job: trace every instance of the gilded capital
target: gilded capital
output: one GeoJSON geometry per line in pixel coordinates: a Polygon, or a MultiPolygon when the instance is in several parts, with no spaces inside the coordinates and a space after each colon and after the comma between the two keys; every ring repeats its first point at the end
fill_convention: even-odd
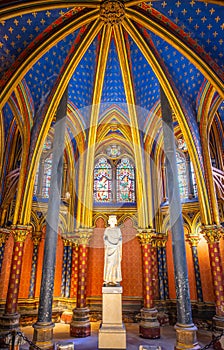
{"type": "Polygon", "coordinates": [[[155,239],[155,230],[151,228],[147,229],[138,229],[138,232],[136,236],[137,236],[141,245],[150,244],[152,244],[155,239]]]}
{"type": "Polygon", "coordinates": [[[4,228],[0,228],[0,246],[6,242],[9,236],[10,230],[4,228]]]}
{"type": "Polygon", "coordinates": [[[187,240],[190,244],[192,247],[197,247],[198,243],[199,243],[200,239],[198,235],[189,233],[187,236],[187,240]]]}
{"type": "Polygon", "coordinates": [[[24,242],[27,236],[32,230],[32,226],[22,225],[14,225],[16,226],[11,226],[11,229],[13,233],[15,243],[16,242],[24,242]]]}
{"type": "Polygon", "coordinates": [[[221,237],[223,233],[223,227],[220,225],[203,225],[201,228],[201,232],[204,236],[208,244],[218,243],[219,242],[221,237]]]}
{"type": "Polygon", "coordinates": [[[89,243],[89,241],[92,235],[93,230],[90,228],[79,228],[78,231],[78,239],[79,245],[88,245],[89,243]]]}
{"type": "Polygon", "coordinates": [[[38,245],[40,243],[42,235],[42,231],[35,231],[32,236],[32,240],[34,245],[38,245]]]}
{"type": "Polygon", "coordinates": [[[109,24],[112,25],[121,23],[125,15],[125,8],[123,2],[116,0],[112,1],[108,0],[102,3],[100,10],[100,16],[101,18],[104,22],[109,24]]]}

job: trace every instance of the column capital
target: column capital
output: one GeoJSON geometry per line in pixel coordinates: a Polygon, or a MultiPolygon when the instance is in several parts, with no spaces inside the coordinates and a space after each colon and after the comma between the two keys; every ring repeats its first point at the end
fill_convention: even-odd
{"type": "Polygon", "coordinates": [[[155,229],[149,228],[144,229],[140,228],[137,230],[138,232],[136,236],[137,236],[141,245],[150,244],[155,240],[155,229]]]}
{"type": "Polygon", "coordinates": [[[8,238],[10,233],[10,230],[6,228],[0,228],[0,246],[7,241],[8,238]]]}
{"type": "Polygon", "coordinates": [[[196,234],[188,233],[186,236],[187,240],[191,246],[192,247],[197,247],[198,244],[200,240],[200,237],[196,234]]]}
{"type": "Polygon", "coordinates": [[[221,237],[223,234],[223,227],[220,225],[202,225],[201,228],[201,232],[204,236],[208,244],[218,243],[219,242],[221,237]]]}
{"type": "Polygon", "coordinates": [[[32,226],[28,225],[12,225],[11,228],[12,233],[13,231],[14,241],[17,242],[24,242],[28,234],[32,232],[32,226]]]}
{"type": "Polygon", "coordinates": [[[34,233],[33,231],[32,240],[34,245],[38,245],[40,243],[42,235],[42,231],[35,231],[34,233]]]}
{"type": "Polygon", "coordinates": [[[79,228],[77,231],[78,237],[78,241],[79,245],[88,245],[93,232],[93,229],[91,228],[79,228]]]}

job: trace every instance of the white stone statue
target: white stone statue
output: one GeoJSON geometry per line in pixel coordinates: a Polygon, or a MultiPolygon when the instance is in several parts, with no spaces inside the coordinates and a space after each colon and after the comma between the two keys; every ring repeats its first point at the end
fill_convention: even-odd
{"type": "Polygon", "coordinates": [[[122,234],[120,228],[116,227],[117,219],[115,215],[110,215],[108,222],[110,226],[105,229],[104,236],[104,244],[105,248],[104,257],[104,284],[109,285],[119,285],[120,281],[122,280],[121,271],[122,247],[122,234]]]}

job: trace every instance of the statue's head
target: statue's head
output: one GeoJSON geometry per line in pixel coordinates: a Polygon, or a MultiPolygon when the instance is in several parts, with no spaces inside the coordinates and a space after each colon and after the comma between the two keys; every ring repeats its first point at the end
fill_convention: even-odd
{"type": "Polygon", "coordinates": [[[108,222],[111,226],[115,226],[117,223],[117,219],[116,215],[110,215],[108,221],[108,222]]]}

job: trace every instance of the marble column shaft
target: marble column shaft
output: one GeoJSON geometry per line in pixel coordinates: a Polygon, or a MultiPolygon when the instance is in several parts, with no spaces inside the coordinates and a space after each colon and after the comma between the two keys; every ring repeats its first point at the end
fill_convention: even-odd
{"type": "Polygon", "coordinates": [[[55,271],[56,253],[58,233],[59,214],[60,210],[62,177],[63,165],[64,144],[64,140],[66,120],[67,110],[67,90],[66,90],[60,102],[56,115],[54,138],[53,145],[52,168],[50,187],[50,191],[47,216],[46,221],[46,233],[45,240],[43,264],[41,285],[40,298],[38,313],[38,322],[46,323],[47,322],[52,323],[52,307],[55,271]]]}
{"type": "Polygon", "coordinates": [[[188,325],[193,324],[190,297],[188,276],[186,255],[185,240],[183,226],[182,211],[180,199],[177,165],[176,162],[176,152],[174,134],[173,128],[172,111],[166,96],[161,88],[160,90],[161,98],[162,118],[164,142],[164,150],[166,158],[166,164],[168,183],[168,195],[169,203],[170,223],[172,234],[172,242],[174,263],[175,277],[177,308],[177,323],[188,325]]]}

